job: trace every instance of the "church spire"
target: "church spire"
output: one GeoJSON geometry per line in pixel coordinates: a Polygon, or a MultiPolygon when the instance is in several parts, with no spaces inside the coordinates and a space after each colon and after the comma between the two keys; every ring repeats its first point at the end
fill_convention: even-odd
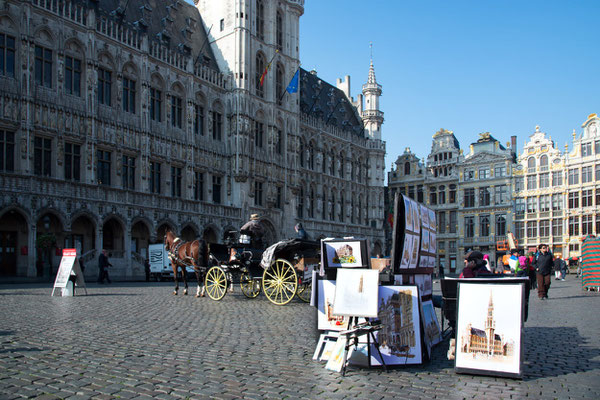
{"type": "Polygon", "coordinates": [[[377,84],[375,74],[373,63],[373,61],[371,58],[370,65],[368,80],[367,84],[377,84]]]}

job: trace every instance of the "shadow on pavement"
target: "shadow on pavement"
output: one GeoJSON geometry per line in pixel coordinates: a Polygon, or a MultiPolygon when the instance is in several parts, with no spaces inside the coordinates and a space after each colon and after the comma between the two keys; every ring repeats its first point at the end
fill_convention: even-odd
{"type": "Polygon", "coordinates": [[[568,374],[600,369],[600,361],[593,360],[600,356],[600,349],[588,345],[585,338],[579,335],[577,328],[571,327],[530,327],[523,330],[523,343],[525,351],[523,361],[524,381],[550,377],[556,377],[568,374]]]}

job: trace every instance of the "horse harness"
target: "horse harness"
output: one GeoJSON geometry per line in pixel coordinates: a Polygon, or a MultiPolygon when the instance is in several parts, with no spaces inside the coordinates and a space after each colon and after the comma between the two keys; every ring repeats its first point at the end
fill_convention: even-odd
{"type": "Polygon", "coordinates": [[[178,255],[179,253],[179,249],[188,242],[183,242],[180,238],[176,237],[173,242],[168,251],[168,256],[171,261],[176,263],[180,265],[191,266],[193,265],[193,257],[187,254],[187,249],[185,249],[185,256],[182,260],[178,255]]]}

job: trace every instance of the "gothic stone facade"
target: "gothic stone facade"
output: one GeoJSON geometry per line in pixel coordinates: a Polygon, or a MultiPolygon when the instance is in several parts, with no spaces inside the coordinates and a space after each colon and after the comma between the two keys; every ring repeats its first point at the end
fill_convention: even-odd
{"type": "MultiPolygon", "coordinates": [[[[4,52],[0,72],[0,189],[0,238],[3,247],[1,275],[29,277],[50,276],[56,271],[61,248],[79,247],[87,266],[95,266],[98,249],[106,248],[112,253],[113,275],[127,280],[143,276],[143,263],[149,243],[162,240],[165,229],[173,229],[184,239],[203,238],[218,243],[225,231],[239,228],[251,213],[259,213],[270,242],[292,236],[294,223],[302,221],[311,235],[368,237],[376,247],[383,242],[383,160],[386,145],[381,140],[382,113],[376,108],[381,90],[370,67],[369,80],[356,100],[350,96],[350,78],[334,87],[301,68],[298,94],[282,93],[299,65],[299,19],[305,9],[303,0],[197,1],[195,7],[182,1],[122,0],[7,0],[0,3],[0,51],[4,52]],[[273,67],[260,79],[270,61],[273,67]]],[[[98,270],[87,267],[86,274],[93,276],[98,270]]]]}

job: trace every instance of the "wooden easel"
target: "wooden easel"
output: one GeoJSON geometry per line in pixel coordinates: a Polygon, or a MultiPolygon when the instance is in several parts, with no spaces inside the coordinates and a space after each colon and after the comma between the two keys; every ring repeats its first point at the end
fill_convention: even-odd
{"type": "Polygon", "coordinates": [[[382,329],[382,323],[372,324],[368,317],[365,324],[358,324],[358,317],[349,317],[348,330],[340,332],[340,335],[345,335],[347,338],[342,366],[342,376],[345,376],[348,359],[349,349],[353,346],[357,346],[359,342],[358,341],[361,336],[367,335],[367,341],[368,357],[370,361],[370,351],[371,339],[381,360],[384,371],[387,372],[387,367],[379,348],[379,344],[374,336],[374,332],[382,329]]]}

